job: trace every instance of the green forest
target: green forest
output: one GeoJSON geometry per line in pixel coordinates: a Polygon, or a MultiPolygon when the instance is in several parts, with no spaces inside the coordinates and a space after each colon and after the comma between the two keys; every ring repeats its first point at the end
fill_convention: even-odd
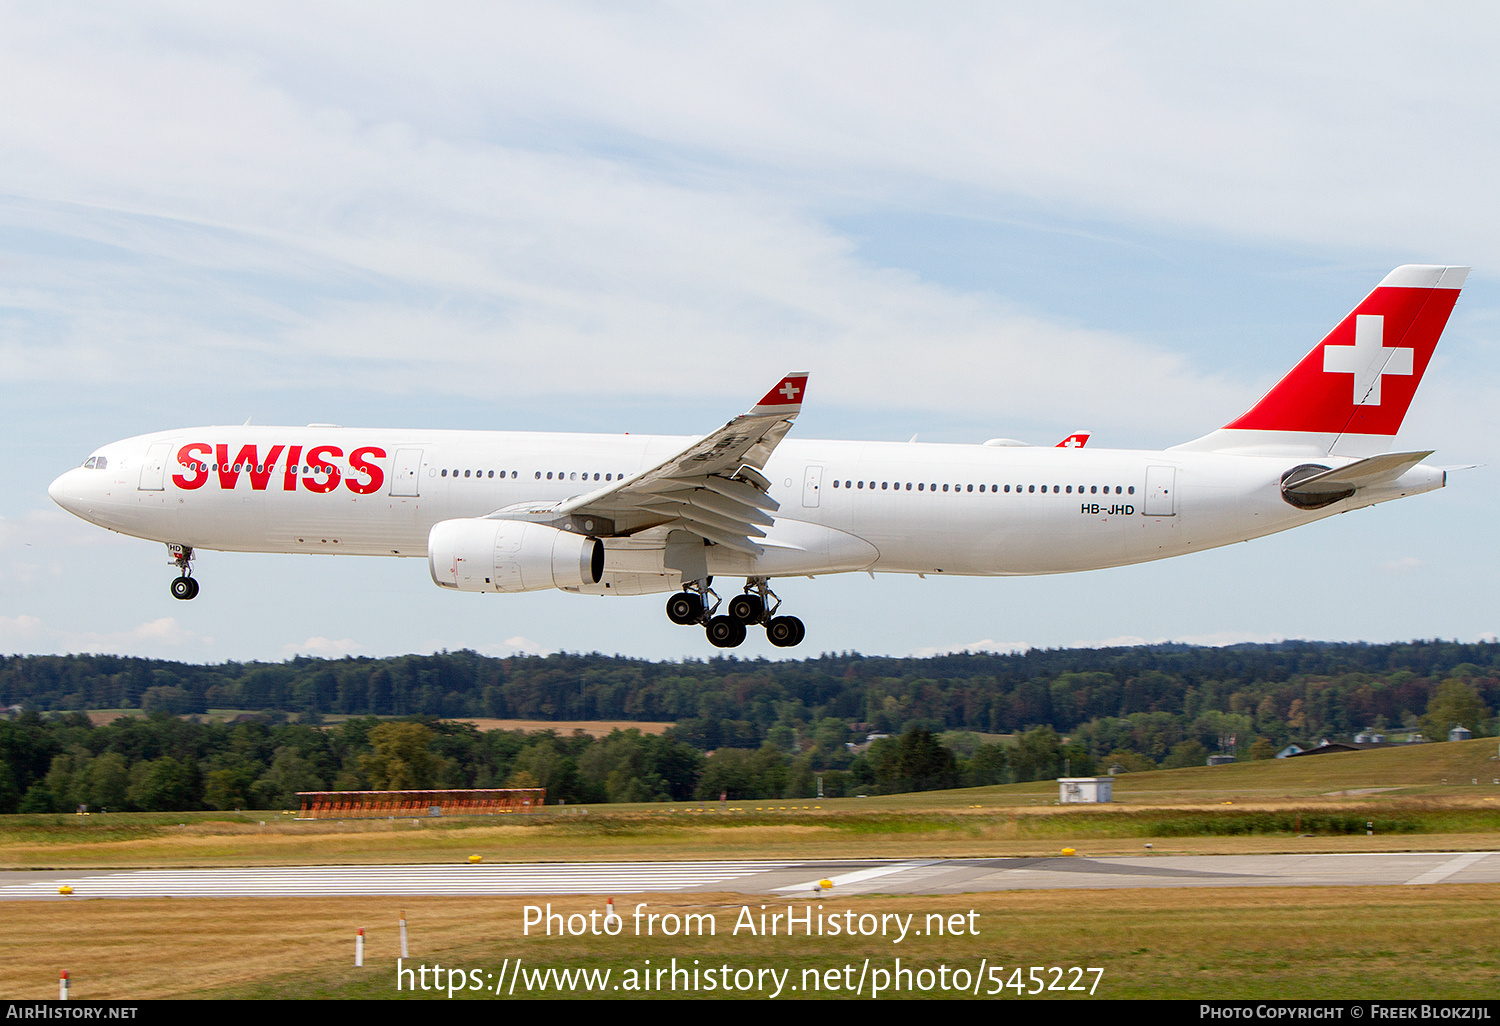
{"type": "Polygon", "coordinates": [[[592,654],[489,658],[468,651],[420,656],[201,665],[102,655],[0,657],[0,704],[11,711],[0,723],[0,812],[70,811],[80,805],[115,810],[291,808],[297,791],[434,787],[544,786],[550,803],[801,797],[880,793],[1043,779],[1058,775],[1202,764],[1211,752],[1266,759],[1286,744],[1348,738],[1362,730],[1417,732],[1438,741],[1457,723],[1480,735],[1495,735],[1500,689],[1500,644],[1427,641],[1379,646],[1297,642],[1212,648],[1155,646],[898,659],[848,653],[776,662],[733,658],[655,662],[592,654]],[[461,718],[672,721],[663,736],[622,729],[603,739],[553,732],[479,731],[461,718]],[[94,727],[83,711],[122,708],[139,713],[94,727]]]}

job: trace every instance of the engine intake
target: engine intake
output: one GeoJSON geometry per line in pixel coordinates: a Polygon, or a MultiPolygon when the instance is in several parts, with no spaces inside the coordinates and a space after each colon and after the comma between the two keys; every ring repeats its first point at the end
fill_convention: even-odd
{"type": "Polygon", "coordinates": [[[447,520],[434,525],[429,535],[428,549],[431,577],[441,587],[470,592],[523,592],[553,588],[569,590],[597,584],[604,575],[604,546],[597,538],[581,536],[536,523],[478,518],[447,520]]]}

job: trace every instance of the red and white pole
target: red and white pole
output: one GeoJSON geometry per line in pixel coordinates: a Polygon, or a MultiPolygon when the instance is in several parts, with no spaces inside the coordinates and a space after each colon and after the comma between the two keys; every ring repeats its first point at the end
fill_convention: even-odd
{"type": "Polygon", "coordinates": [[[402,959],[409,957],[407,923],[403,910],[399,921],[400,943],[400,951],[402,959]]]}
{"type": "Polygon", "coordinates": [[[68,1000],[69,984],[70,982],[68,970],[61,970],[59,986],[59,1000],[63,1001],[68,1000]]]}
{"type": "Polygon", "coordinates": [[[355,952],[355,967],[363,967],[364,959],[364,943],[365,937],[363,928],[357,929],[355,952]]]}

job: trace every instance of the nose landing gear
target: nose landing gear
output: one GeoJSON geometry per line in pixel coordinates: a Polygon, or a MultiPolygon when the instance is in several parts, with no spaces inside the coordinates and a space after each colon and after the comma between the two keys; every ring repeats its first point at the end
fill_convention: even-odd
{"type": "Polygon", "coordinates": [[[178,568],[180,575],[171,582],[170,589],[174,598],[181,600],[191,600],[199,594],[199,584],[191,575],[191,565],[194,555],[192,547],[169,542],[167,547],[172,558],[170,564],[178,568]]]}
{"type": "Polygon", "coordinates": [[[774,615],[782,602],[769,588],[765,578],[749,578],[743,593],[729,600],[726,615],[716,615],[721,601],[709,587],[711,579],[687,584],[682,592],[669,597],[666,607],[667,616],[674,623],[681,625],[703,624],[709,643],[720,648],[733,648],[745,642],[749,626],[764,625],[769,642],[778,647],[792,647],[800,643],[805,635],[805,628],[800,618],[774,615]]]}

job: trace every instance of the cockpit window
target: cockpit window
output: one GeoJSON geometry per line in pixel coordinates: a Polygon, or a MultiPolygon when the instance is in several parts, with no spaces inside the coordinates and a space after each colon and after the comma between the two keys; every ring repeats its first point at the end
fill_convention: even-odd
{"type": "Polygon", "coordinates": [[[83,469],[95,469],[100,470],[107,469],[107,461],[105,457],[101,456],[94,456],[87,459],[83,464],[83,469]]]}

